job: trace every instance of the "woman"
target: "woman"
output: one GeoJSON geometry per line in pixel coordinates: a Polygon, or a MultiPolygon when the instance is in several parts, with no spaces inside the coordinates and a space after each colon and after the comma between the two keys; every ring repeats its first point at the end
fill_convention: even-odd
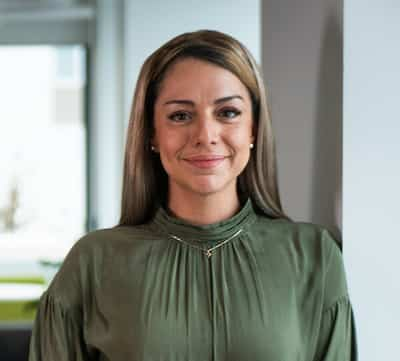
{"type": "Polygon", "coordinates": [[[246,48],[231,36],[215,31],[198,31],[181,35],[169,41],[150,56],[142,67],[135,92],[126,144],[121,217],[118,226],[91,232],[82,237],[73,247],[41,300],[31,340],[30,360],[105,360],[114,361],[171,360],[353,361],[357,359],[353,316],[340,249],[331,234],[322,226],[309,223],[292,222],[282,209],[278,190],[273,136],[263,83],[254,60],[246,48]]]}

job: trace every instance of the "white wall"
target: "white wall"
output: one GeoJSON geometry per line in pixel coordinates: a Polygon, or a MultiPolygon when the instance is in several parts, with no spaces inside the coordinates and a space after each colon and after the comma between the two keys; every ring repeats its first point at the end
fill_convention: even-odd
{"type": "Polygon", "coordinates": [[[343,162],[343,231],[345,262],[349,271],[348,275],[358,329],[360,361],[399,360],[400,286],[400,242],[399,227],[400,181],[400,114],[399,110],[400,90],[400,3],[395,0],[373,0],[366,3],[361,0],[346,0],[344,10],[344,100],[343,119],[344,123],[343,162]]]}

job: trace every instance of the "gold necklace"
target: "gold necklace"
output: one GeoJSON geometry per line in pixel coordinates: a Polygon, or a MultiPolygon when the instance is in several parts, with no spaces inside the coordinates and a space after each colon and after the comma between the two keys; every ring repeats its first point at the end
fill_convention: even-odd
{"type": "Polygon", "coordinates": [[[176,236],[171,234],[167,234],[172,238],[190,246],[198,249],[205,253],[205,255],[209,258],[213,255],[212,251],[226,243],[238,235],[243,231],[243,229],[239,229],[238,231],[227,239],[223,241],[217,245],[213,247],[206,249],[194,245],[188,242],[187,242],[176,236]]]}

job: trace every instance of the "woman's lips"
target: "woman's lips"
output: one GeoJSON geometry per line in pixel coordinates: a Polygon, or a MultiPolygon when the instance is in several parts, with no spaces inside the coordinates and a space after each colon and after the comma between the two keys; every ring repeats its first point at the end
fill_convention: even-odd
{"type": "Polygon", "coordinates": [[[213,168],[217,166],[224,161],[225,157],[214,157],[213,158],[209,158],[189,159],[184,159],[187,161],[192,165],[198,168],[206,169],[209,168],[213,168]]]}

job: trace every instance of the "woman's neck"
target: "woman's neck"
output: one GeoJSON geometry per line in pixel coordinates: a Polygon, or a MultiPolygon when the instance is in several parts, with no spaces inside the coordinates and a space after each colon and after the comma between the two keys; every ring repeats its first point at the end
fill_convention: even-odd
{"type": "Polygon", "coordinates": [[[224,192],[218,192],[213,194],[207,195],[196,194],[192,192],[183,193],[179,191],[179,194],[174,193],[170,195],[168,202],[168,209],[174,216],[196,225],[207,225],[225,220],[236,214],[240,209],[241,204],[238,196],[236,192],[232,195],[231,192],[229,196],[224,192]]]}

